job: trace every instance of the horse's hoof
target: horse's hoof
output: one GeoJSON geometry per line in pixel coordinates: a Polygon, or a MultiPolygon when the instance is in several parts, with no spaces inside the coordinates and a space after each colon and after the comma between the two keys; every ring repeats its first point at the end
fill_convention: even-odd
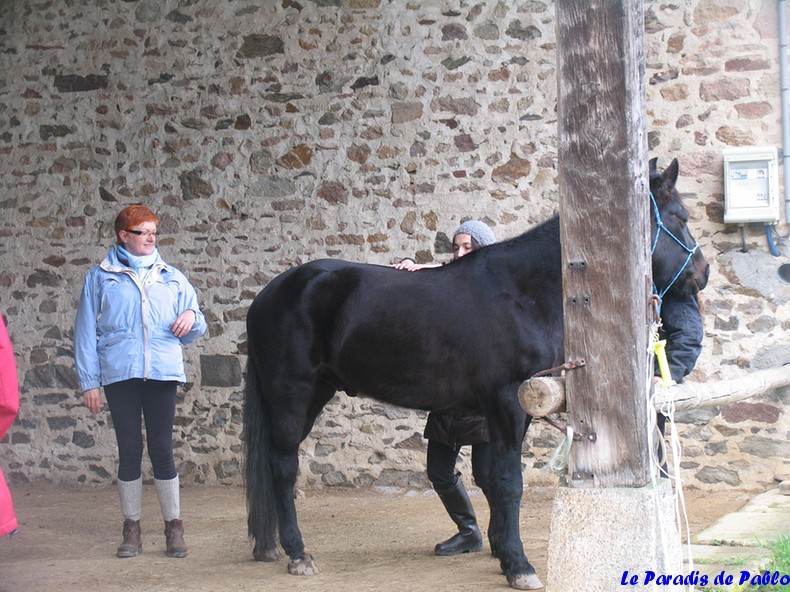
{"type": "Polygon", "coordinates": [[[253,549],[253,557],[255,561],[268,562],[275,562],[279,560],[281,556],[277,548],[266,549],[262,551],[259,550],[257,546],[253,549]]]}
{"type": "Polygon", "coordinates": [[[511,587],[512,588],[520,590],[543,590],[544,586],[535,573],[529,574],[517,574],[512,576],[508,576],[507,579],[511,587]]]}
{"type": "Polygon", "coordinates": [[[288,565],[288,570],[291,575],[307,576],[318,575],[320,572],[313,558],[310,554],[305,553],[304,557],[300,559],[290,559],[288,565]]]}

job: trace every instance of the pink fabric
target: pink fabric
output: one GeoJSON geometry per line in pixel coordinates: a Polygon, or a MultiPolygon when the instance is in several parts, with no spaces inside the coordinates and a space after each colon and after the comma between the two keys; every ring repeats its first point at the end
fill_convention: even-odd
{"type": "MultiPolygon", "coordinates": [[[[19,408],[19,390],[16,365],[12,348],[4,322],[0,319],[0,441],[4,437],[17,415],[19,408]]],[[[17,529],[18,525],[10,491],[0,468],[0,536],[3,536],[17,529]]]]}

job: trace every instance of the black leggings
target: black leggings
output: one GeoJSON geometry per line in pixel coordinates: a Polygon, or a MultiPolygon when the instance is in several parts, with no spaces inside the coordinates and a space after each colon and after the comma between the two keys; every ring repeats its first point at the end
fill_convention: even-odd
{"type": "MultiPolygon", "coordinates": [[[[453,488],[458,480],[455,469],[456,462],[461,446],[451,447],[438,441],[428,440],[426,468],[428,477],[437,492],[443,493],[453,488]]],[[[489,482],[489,456],[490,444],[486,442],[472,445],[472,471],[475,484],[487,493],[489,482]]]]}
{"type": "Polygon", "coordinates": [[[172,438],[177,387],[178,382],[132,379],[111,384],[105,385],[104,389],[114,425],[119,453],[118,479],[124,481],[133,481],[141,477],[141,468],[143,448],[141,417],[145,419],[146,438],[148,454],[152,464],[155,479],[170,480],[177,476],[173,455],[172,438]]]}

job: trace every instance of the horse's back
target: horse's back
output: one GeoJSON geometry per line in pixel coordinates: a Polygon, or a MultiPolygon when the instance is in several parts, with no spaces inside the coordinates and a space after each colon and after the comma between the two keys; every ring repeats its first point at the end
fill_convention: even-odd
{"type": "MultiPolygon", "coordinates": [[[[332,259],[322,259],[305,263],[289,269],[277,276],[266,285],[252,302],[247,314],[247,328],[257,335],[259,323],[267,323],[270,330],[277,327],[280,321],[286,321],[293,317],[298,317],[308,313],[317,296],[327,300],[336,300],[341,294],[332,294],[326,290],[327,278],[343,270],[373,267],[364,264],[332,259]]],[[[340,291],[347,293],[353,286],[349,285],[342,291],[343,286],[335,282],[336,293],[340,291]]]]}
{"type": "Polygon", "coordinates": [[[269,377],[303,376],[310,374],[349,392],[357,392],[403,406],[431,409],[457,404],[474,405],[491,392],[551,366],[562,357],[562,316],[558,226],[554,219],[519,237],[479,250],[443,267],[409,272],[382,266],[323,259],[296,266],[277,277],[257,296],[248,313],[249,353],[257,367],[269,377]]]}

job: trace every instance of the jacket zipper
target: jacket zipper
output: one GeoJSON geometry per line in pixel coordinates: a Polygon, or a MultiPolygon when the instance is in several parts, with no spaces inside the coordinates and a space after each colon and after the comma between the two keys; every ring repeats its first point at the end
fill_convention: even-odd
{"type": "MultiPolygon", "coordinates": [[[[150,365],[149,330],[149,307],[147,295],[147,287],[140,279],[137,273],[132,270],[123,270],[133,281],[140,291],[141,299],[141,322],[143,337],[143,346],[144,364],[142,380],[146,381],[149,377],[150,365]]],[[[148,277],[152,273],[149,272],[148,277]]]]}

